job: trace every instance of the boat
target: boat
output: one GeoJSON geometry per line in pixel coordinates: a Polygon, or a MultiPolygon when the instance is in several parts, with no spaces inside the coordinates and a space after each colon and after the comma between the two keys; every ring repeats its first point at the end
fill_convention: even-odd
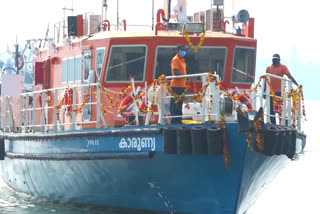
{"type": "MultiPolygon", "coordinates": [[[[46,40],[48,46],[41,50],[35,48],[33,90],[9,96],[10,89],[2,90],[1,105],[1,120],[0,159],[3,181],[13,189],[39,198],[121,209],[175,213],[216,214],[241,214],[246,212],[281,169],[290,161],[296,159],[302,153],[306,143],[306,136],[301,129],[301,122],[305,116],[302,87],[293,89],[291,80],[267,74],[262,76],[254,84],[257,42],[254,38],[254,19],[249,17],[247,10],[240,11],[237,17],[245,28],[240,32],[224,32],[229,21],[222,19],[217,21],[212,30],[205,30],[203,23],[183,23],[166,21],[165,11],[160,9],[157,14],[157,23],[154,31],[142,32],[126,31],[126,21],[123,22],[123,31],[110,31],[110,21],[104,20],[102,24],[95,22],[102,17],[86,14],[68,17],[68,35],[64,34],[65,22],[55,25],[55,38],[46,40]],[[187,75],[171,76],[170,63],[178,44],[189,46],[186,59],[187,75]],[[166,107],[171,98],[178,102],[184,100],[183,124],[170,124],[172,116],[166,107]],[[179,96],[170,91],[169,81],[174,78],[190,78],[186,92],[179,96]],[[269,82],[272,78],[281,78],[283,93],[280,98],[275,95],[269,82]],[[277,109],[277,125],[270,123],[270,102],[274,102],[277,109]]],[[[21,77],[9,81],[1,83],[11,88],[21,87],[21,77]]]]}

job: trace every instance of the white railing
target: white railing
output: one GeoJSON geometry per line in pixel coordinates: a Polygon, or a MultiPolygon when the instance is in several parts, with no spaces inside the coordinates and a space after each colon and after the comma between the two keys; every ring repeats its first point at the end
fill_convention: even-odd
{"type": "MultiPolygon", "coordinates": [[[[45,90],[21,94],[19,99],[14,99],[7,97],[1,98],[1,126],[4,130],[13,132],[17,131],[32,132],[58,131],[82,129],[83,125],[88,124],[96,128],[107,127],[105,120],[100,107],[101,101],[101,87],[98,83],[89,85],[76,85],[45,90]],[[91,118],[85,119],[83,112],[79,112],[73,111],[82,105],[85,98],[86,89],[90,91],[90,100],[85,104],[87,110],[91,105],[91,118]],[[73,89],[72,102],[64,102],[59,104],[63,98],[64,94],[67,89],[73,89]],[[52,99],[51,105],[47,102],[49,98],[52,99]],[[96,107],[93,111],[92,107],[96,107]]],[[[261,90],[256,93],[252,92],[252,97],[253,108],[257,111],[261,106],[264,110],[265,122],[270,123],[271,117],[275,117],[279,121],[277,124],[290,127],[294,126],[301,131],[301,118],[302,114],[301,103],[301,94],[294,112],[292,109],[292,97],[287,95],[291,94],[292,84],[291,80],[269,74],[265,74],[270,83],[270,77],[280,79],[282,84],[282,111],[280,116],[276,114],[271,116],[270,111],[270,102],[272,102],[272,97],[270,94],[270,85],[262,83],[261,90]]],[[[203,94],[200,114],[191,115],[165,115],[163,101],[167,99],[171,100],[173,96],[163,95],[160,89],[158,108],[158,124],[166,124],[164,120],[168,121],[176,117],[200,117],[202,123],[209,121],[209,120],[220,121],[221,110],[220,106],[223,101],[219,96],[223,93],[214,79],[209,85],[209,73],[175,76],[169,76],[165,79],[201,77],[202,85],[206,90],[203,94]]],[[[138,102],[135,97],[140,89],[135,87],[134,80],[131,80],[132,90],[131,94],[134,108],[133,112],[135,116],[135,125],[144,125],[139,123],[139,116],[145,116],[145,125],[149,125],[150,111],[145,115],[139,111],[138,102]]],[[[145,82],[145,94],[144,99],[147,100],[148,94],[147,85],[145,82]]],[[[186,98],[194,97],[194,94],[185,94],[186,98]]],[[[155,95],[155,86],[148,89],[153,91],[155,95]]],[[[150,97],[147,106],[150,107],[150,97]]],[[[237,105],[234,100],[232,105],[237,105]]],[[[218,74],[215,79],[219,79],[218,74]]]]}
{"type": "MultiPolygon", "coordinates": [[[[292,97],[287,95],[291,94],[292,86],[292,81],[289,79],[270,74],[264,74],[270,83],[271,78],[279,79],[281,82],[281,95],[276,97],[283,99],[282,104],[281,114],[274,113],[276,114],[271,116],[270,102],[272,102],[273,98],[271,94],[270,86],[264,81],[261,86],[261,91],[253,95],[253,102],[254,106],[257,105],[260,107],[263,107],[264,111],[265,119],[266,124],[271,122],[271,117],[275,117],[276,120],[278,120],[277,124],[290,127],[293,125],[296,125],[296,127],[300,132],[301,128],[301,93],[299,96],[298,106],[295,112],[294,116],[292,110],[292,97]],[[296,124],[294,124],[293,116],[296,118],[296,124]]],[[[256,106],[255,109],[259,109],[256,106]]]]}
{"type": "MultiPolygon", "coordinates": [[[[19,103],[20,111],[18,112],[18,125],[11,125],[11,122],[7,125],[10,130],[17,128],[16,131],[33,132],[58,131],[82,129],[82,125],[87,124],[96,124],[95,128],[100,128],[102,120],[104,127],[106,127],[106,123],[100,108],[100,86],[97,84],[85,85],[75,85],[67,87],[63,87],[21,94],[20,96],[19,103]],[[90,100],[84,105],[94,107],[96,107],[96,111],[90,111],[95,114],[90,116],[95,116],[96,120],[84,120],[82,113],[83,108],[78,112],[74,111],[80,108],[85,97],[85,87],[89,92],[90,100]],[[72,89],[73,91],[71,101],[72,99],[72,104],[70,106],[69,100],[61,105],[58,104],[62,100],[67,89],[72,89]],[[53,99],[51,103],[55,103],[53,104],[60,107],[58,108],[48,104],[48,99],[53,99]],[[64,115],[68,114],[67,120],[64,115]],[[91,91],[93,87],[95,92],[91,91]],[[96,94],[96,98],[94,97],[94,93],[96,94]],[[77,103],[77,95],[79,100],[77,103]],[[58,99],[59,95],[61,99],[58,99]],[[53,114],[49,113],[53,111],[53,114]]],[[[17,113],[13,112],[9,107],[8,110],[13,117],[17,113]]],[[[6,122],[6,117],[1,117],[2,122],[6,122]]],[[[10,99],[8,99],[3,100],[8,103],[10,99]]]]}
{"type": "MultiPolygon", "coordinates": [[[[212,116],[214,121],[215,120],[220,121],[220,90],[218,86],[217,87],[214,81],[210,83],[205,92],[205,95],[202,100],[201,113],[202,114],[192,115],[185,115],[165,116],[164,113],[163,108],[164,108],[163,104],[163,100],[168,99],[172,99],[173,97],[172,95],[168,96],[163,96],[160,89],[160,105],[158,110],[159,116],[158,124],[165,124],[164,119],[168,119],[184,117],[189,116],[201,116],[202,118],[201,122],[205,122],[207,121],[209,116],[211,117],[212,116]],[[214,100],[213,105],[210,103],[210,99],[214,100]],[[209,97],[212,96],[212,98],[209,97]]],[[[184,75],[174,76],[167,76],[166,79],[184,78],[201,77],[202,85],[203,89],[208,82],[209,73],[201,73],[199,74],[184,75]]],[[[192,97],[195,95],[193,94],[186,94],[185,97],[192,97]]],[[[216,75],[217,79],[219,79],[219,75],[216,75]]],[[[149,124],[149,121],[146,121],[146,124],[149,124]]]]}

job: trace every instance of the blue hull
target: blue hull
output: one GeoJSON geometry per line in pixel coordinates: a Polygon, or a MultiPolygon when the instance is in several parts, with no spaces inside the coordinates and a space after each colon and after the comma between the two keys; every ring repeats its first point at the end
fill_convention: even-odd
{"type": "Polygon", "coordinates": [[[3,178],[8,185],[17,191],[26,193],[39,197],[65,201],[111,207],[128,208],[157,211],[167,211],[200,214],[229,214],[244,213],[257,198],[262,191],[285,165],[289,160],[285,155],[275,156],[269,156],[248,150],[245,134],[238,134],[236,123],[226,124],[227,134],[227,141],[230,169],[226,169],[223,155],[218,156],[196,155],[178,155],[166,154],[162,152],[162,134],[156,129],[125,129],[134,132],[130,136],[118,129],[111,130],[89,131],[85,134],[78,132],[71,133],[73,137],[45,134],[19,134],[8,136],[6,140],[6,156],[2,164],[3,178]]]}

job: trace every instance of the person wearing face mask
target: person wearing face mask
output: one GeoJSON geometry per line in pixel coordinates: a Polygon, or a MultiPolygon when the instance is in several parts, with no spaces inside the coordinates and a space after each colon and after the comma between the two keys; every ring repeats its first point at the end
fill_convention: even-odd
{"type": "MultiPolygon", "coordinates": [[[[286,66],[280,63],[280,55],[278,54],[274,54],[272,58],[272,65],[268,67],[267,66],[266,73],[282,77],[285,75],[297,86],[299,86],[298,84],[291,74],[286,66]]],[[[281,80],[276,78],[272,78],[271,76],[270,83],[271,87],[275,93],[276,96],[281,97],[282,92],[281,91],[281,80]]],[[[270,105],[271,124],[276,124],[276,120],[275,117],[271,117],[275,115],[272,99],[271,98],[270,105]]]]}
{"type": "MultiPolygon", "coordinates": [[[[184,45],[178,45],[177,48],[176,54],[173,58],[171,62],[171,71],[173,76],[187,75],[186,74],[186,66],[184,58],[186,55],[186,49],[184,45]]],[[[185,92],[186,84],[186,78],[176,78],[171,80],[171,87],[173,92],[178,95],[180,95],[185,92]]],[[[177,104],[174,99],[171,99],[170,104],[170,111],[172,116],[182,116],[182,110],[183,100],[180,100],[177,104]]],[[[176,124],[181,123],[182,119],[181,117],[176,117],[178,118],[172,118],[171,122],[172,124],[176,124]]]]}

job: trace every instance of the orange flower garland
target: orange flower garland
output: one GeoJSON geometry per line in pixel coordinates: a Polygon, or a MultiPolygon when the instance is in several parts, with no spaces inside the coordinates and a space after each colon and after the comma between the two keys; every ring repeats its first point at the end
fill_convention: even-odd
{"type": "Polygon", "coordinates": [[[224,159],[227,170],[228,169],[230,168],[229,164],[228,153],[227,145],[226,136],[226,127],[223,123],[219,121],[215,121],[216,124],[220,126],[223,130],[223,147],[224,159]]]}

